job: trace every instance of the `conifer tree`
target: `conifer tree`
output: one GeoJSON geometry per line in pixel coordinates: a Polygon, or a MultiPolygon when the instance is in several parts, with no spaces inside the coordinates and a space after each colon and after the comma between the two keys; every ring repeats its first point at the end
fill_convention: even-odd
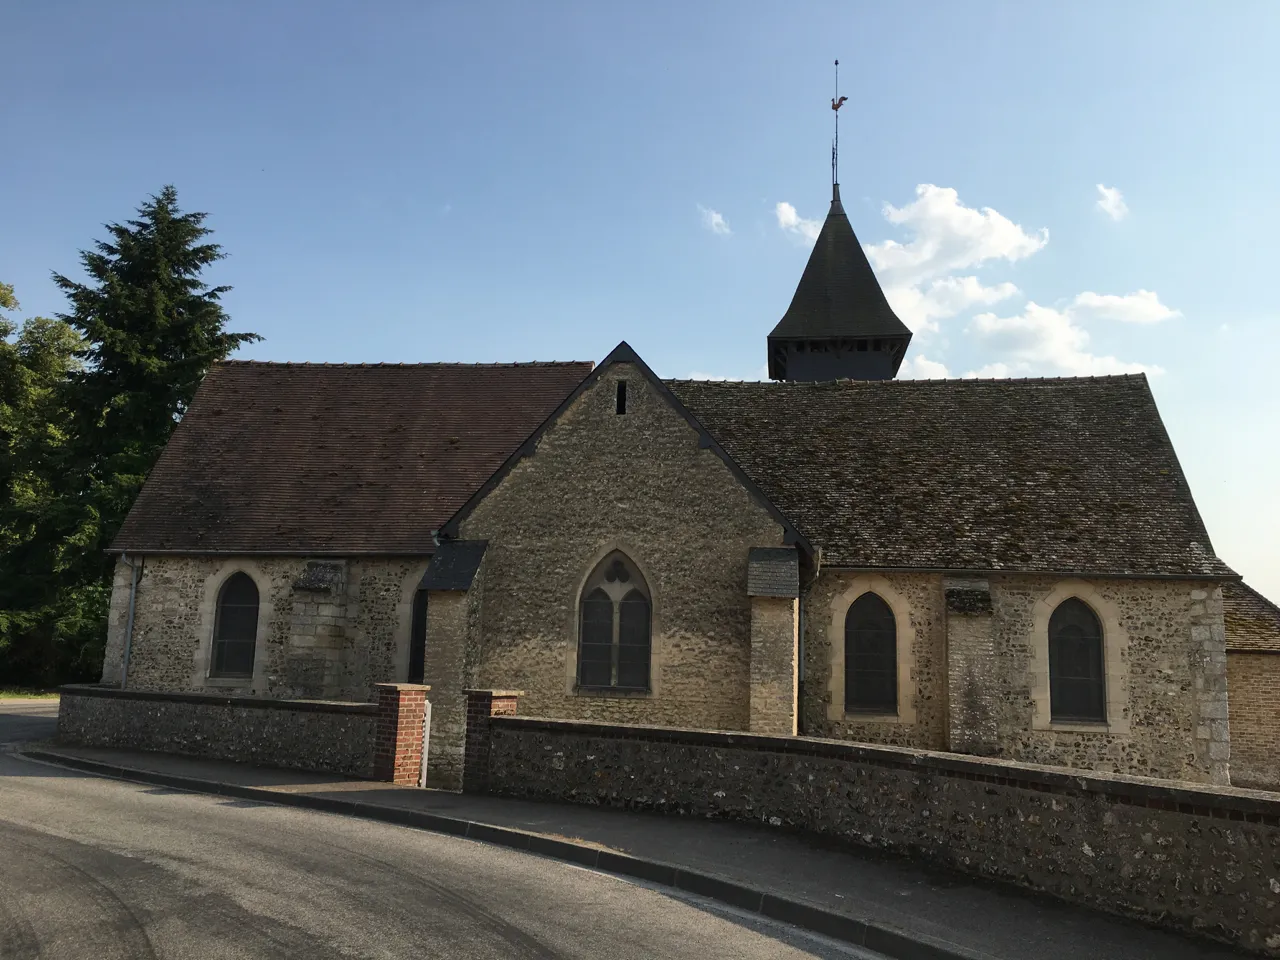
{"type": "MultiPolygon", "coordinates": [[[[202,278],[203,270],[223,257],[220,246],[207,240],[206,214],[181,212],[174,188],[168,185],[138,208],[138,218],[106,226],[109,238],[80,253],[86,283],[55,273],[52,277],[70,301],[70,310],[55,321],[30,322],[28,362],[6,381],[5,365],[21,352],[20,344],[0,354],[0,403],[7,383],[26,382],[31,389],[12,393],[28,408],[28,441],[7,448],[25,451],[9,464],[25,481],[6,480],[12,492],[0,528],[5,549],[0,557],[0,675],[8,682],[47,684],[73,679],[95,679],[101,665],[113,561],[105,554],[144,481],[211,365],[258,335],[229,333],[220,297],[230,288],[209,286],[202,278]],[[34,377],[32,363],[46,373],[34,377]]],[[[12,300],[12,288],[3,287],[0,298],[12,300]]]]}

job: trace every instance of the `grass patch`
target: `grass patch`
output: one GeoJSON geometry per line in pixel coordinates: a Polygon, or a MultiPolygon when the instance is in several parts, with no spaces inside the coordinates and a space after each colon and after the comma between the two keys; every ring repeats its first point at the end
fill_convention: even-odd
{"type": "Polygon", "coordinates": [[[56,699],[60,696],[57,690],[9,687],[0,687],[0,700],[9,699],[56,699]]]}

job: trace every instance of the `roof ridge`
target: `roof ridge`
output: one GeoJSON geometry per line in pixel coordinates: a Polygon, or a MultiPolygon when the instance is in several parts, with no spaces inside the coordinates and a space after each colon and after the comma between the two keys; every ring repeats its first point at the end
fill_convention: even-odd
{"type": "Polygon", "coordinates": [[[278,361],[237,359],[222,359],[214,362],[214,366],[306,367],[325,368],[413,368],[436,367],[497,368],[537,367],[586,365],[594,366],[595,360],[537,361],[493,362],[430,361],[424,362],[362,362],[358,363],[342,362],[278,361]]]}
{"type": "Polygon", "coordinates": [[[847,378],[817,381],[786,381],[701,378],[663,378],[666,383],[710,383],[739,386],[753,386],[764,385],[774,389],[801,388],[849,383],[863,384],[885,389],[904,384],[935,385],[965,383],[1018,383],[1025,384],[1048,383],[1071,383],[1145,379],[1145,373],[1123,373],[1079,376],[1037,377],[991,377],[981,378],[957,377],[918,379],[862,380],[847,378]]]}

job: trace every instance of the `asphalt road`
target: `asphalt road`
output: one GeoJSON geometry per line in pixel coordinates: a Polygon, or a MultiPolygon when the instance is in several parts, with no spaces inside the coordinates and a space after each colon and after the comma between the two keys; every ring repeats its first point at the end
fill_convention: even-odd
{"type": "Polygon", "coordinates": [[[714,904],[577,867],[481,843],[360,820],[244,801],[220,799],[85,775],[14,756],[14,741],[50,735],[51,704],[0,703],[0,786],[0,957],[80,960],[122,958],[259,958],[447,957],[462,960],[550,960],[554,958],[771,958],[873,958],[871,954],[714,904]]]}

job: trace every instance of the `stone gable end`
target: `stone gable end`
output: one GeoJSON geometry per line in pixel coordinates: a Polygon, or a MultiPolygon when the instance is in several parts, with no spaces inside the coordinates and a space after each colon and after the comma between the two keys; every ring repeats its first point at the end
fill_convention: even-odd
{"type": "Polygon", "coordinates": [[[783,545],[784,529],[714,450],[701,446],[699,434],[637,365],[619,362],[607,367],[540,437],[533,453],[521,460],[460,523],[461,538],[489,541],[481,576],[486,588],[478,612],[478,660],[468,666],[470,684],[523,690],[522,714],[746,730],[750,706],[751,604],[746,591],[748,551],[755,546],[783,545]],[[652,594],[652,688],[649,694],[607,695],[576,692],[577,608],[581,586],[597,563],[613,550],[622,550],[642,572],[652,594]],[[617,412],[619,381],[626,381],[626,412],[617,412]]]}

